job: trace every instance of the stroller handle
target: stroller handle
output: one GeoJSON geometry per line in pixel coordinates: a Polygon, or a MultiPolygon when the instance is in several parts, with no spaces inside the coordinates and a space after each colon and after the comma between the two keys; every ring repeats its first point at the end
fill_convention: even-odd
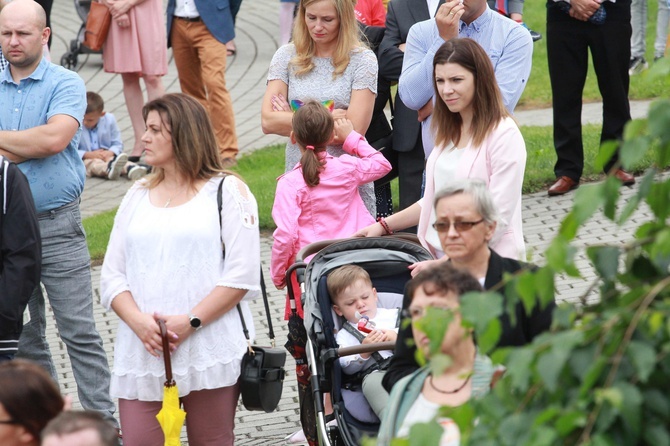
{"type": "Polygon", "coordinates": [[[348,347],[344,347],[337,349],[337,353],[338,357],[350,356],[363,353],[370,353],[383,350],[394,350],[396,342],[391,341],[376,343],[368,344],[362,344],[354,346],[348,347]]]}
{"type": "MultiPolygon", "coordinates": [[[[304,262],[304,259],[330,245],[348,239],[332,239],[330,240],[325,240],[316,242],[309,244],[301,249],[296,256],[296,262],[304,262]]],[[[420,241],[416,235],[411,233],[404,233],[400,232],[389,235],[381,236],[385,238],[389,237],[408,241],[416,244],[421,245],[420,241]]],[[[365,238],[363,237],[352,237],[355,238],[365,238]]]]}

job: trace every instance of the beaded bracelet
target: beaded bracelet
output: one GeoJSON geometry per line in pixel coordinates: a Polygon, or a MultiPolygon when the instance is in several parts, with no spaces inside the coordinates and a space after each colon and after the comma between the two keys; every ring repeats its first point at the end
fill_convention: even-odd
{"type": "Polygon", "coordinates": [[[385,217],[379,217],[377,220],[377,222],[381,225],[385,232],[385,234],[389,235],[393,234],[393,231],[388,224],[384,218],[385,217]]]}

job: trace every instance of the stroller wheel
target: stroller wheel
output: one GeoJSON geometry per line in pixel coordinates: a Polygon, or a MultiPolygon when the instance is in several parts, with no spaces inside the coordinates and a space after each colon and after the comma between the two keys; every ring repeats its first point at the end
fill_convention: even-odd
{"type": "Polygon", "coordinates": [[[76,54],[75,54],[68,52],[61,57],[60,63],[61,65],[62,66],[70,70],[74,70],[76,68],[77,62],[77,58],[76,54]]]}

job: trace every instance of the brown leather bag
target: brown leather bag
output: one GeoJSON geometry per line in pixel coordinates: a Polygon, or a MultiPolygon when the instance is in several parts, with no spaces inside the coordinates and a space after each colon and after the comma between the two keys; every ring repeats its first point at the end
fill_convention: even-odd
{"type": "Polygon", "coordinates": [[[83,44],[84,45],[94,51],[100,51],[105,43],[111,23],[112,18],[111,13],[108,8],[104,5],[95,1],[90,3],[90,8],[86,23],[85,36],[83,44]]]}

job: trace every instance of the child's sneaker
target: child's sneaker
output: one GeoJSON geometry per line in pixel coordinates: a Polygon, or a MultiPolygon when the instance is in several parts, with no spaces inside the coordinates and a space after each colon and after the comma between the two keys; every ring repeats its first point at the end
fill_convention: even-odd
{"type": "Polygon", "coordinates": [[[629,75],[632,76],[640,73],[648,68],[648,64],[644,57],[634,57],[630,59],[629,68],[629,75]]]}
{"type": "Polygon", "coordinates": [[[127,174],[128,179],[133,181],[137,181],[145,176],[149,173],[147,168],[143,165],[135,164],[128,169],[127,174]]]}
{"type": "Polygon", "coordinates": [[[107,170],[107,178],[110,180],[114,180],[118,179],[124,167],[128,160],[128,156],[123,152],[115,157],[109,162],[107,170]]]}

